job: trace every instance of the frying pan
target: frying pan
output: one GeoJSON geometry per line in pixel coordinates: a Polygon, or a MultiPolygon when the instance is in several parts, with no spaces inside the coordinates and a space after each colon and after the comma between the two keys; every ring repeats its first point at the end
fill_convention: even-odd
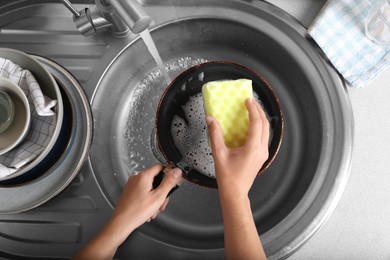
{"type": "MultiPolygon", "coordinates": [[[[190,115],[186,112],[184,108],[191,97],[201,93],[203,84],[210,81],[223,80],[233,80],[243,78],[252,80],[253,91],[258,95],[269,120],[271,132],[269,147],[269,157],[258,172],[258,176],[264,172],[271,164],[279,150],[282,140],[284,126],[281,108],[279,101],[275,93],[271,87],[261,76],[251,69],[235,63],[227,61],[213,61],[200,64],[192,67],[186,70],[176,77],[169,85],[162,95],[157,108],[156,119],[156,138],[159,151],[170,168],[175,167],[179,167],[183,172],[183,177],[193,183],[206,187],[213,188],[218,188],[216,179],[212,177],[206,172],[190,164],[183,165],[184,157],[189,155],[178,149],[172,130],[172,125],[175,117],[179,117],[188,125],[190,115]]],[[[165,173],[162,172],[155,178],[153,186],[155,188],[160,184],[165,173]]],[[[196,146],[196,143],[190,143],[189,146],[196,146]]],[[[168,196],[177,188],[176,186],[168,196]]],[[[188,138],[188,142],[193,141],[188,138]]]]}

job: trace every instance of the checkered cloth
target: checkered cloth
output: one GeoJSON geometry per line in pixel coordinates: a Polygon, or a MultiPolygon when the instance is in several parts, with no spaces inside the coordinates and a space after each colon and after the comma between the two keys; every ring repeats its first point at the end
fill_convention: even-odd
{"type": "Polygon", "coordinates": [[[24,141],[14,149],[0,156],[0,180],[5,177],[15,172],[23,166],[35,159],[47,146],[50,141],[55,129],[56,121],[56,114],[52,109],[56,106],[57,102],[56,100],[51,100],[43,94],[35,78],[30,71],[26,70],[6,59],[0,57],[0,77],[8,78],[8,79],[16,84],[23,90],[27,97],[30,105],[31,117],[31,127],[29,133],[24,141]]]}
{"type": "Polygon", "coordinates": [[[365,22],[378,0],[328,0],[308,30],[308,34],[315,40],[335,67],[351,85],[353,87],[361,87],[366,86],[390,65],[390,46],[381,46],[374,43],[365,35],[365,22]]]}

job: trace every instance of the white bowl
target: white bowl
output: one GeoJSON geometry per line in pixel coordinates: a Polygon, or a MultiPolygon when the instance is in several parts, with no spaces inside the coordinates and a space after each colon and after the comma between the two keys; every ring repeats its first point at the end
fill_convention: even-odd
{"type": "Polygon", "coordinates": [[[2,181],[16,177],[21,175],[27,172],[32,169],[45,159],[45,158],[50,152],[57,140],[62,126],[63,118],[63,102],[61,93],[58,85],[51,73],[44,68],[35,58],[23,52],[17,50],[6,48],[0,48],[0,57],[7,59],[18,65],[24,69],[29,71],[33,74],[37,81],[44,95],[54,100],[57,100],[56,111],[56,122],[54,131],[52,136],[46,148],[42,151],[40,155],[32,161],[21,168],[17,171],[10,175],[6,177],[1,179],[2,181]]]}
{"type": "Polygon", "coordinates": [[[4,91],[0,89],[0,133],[4,132],[11,124],[13,120],[15,111],[13,102],[8,94],[4,91]]]}
{"type": "Polygon", "coordinates": [[[10,97],[14,105],[14,118],[12,122],[8,128],[4,132],[0,133],[0,155],[5,153],[9,151],[19,144],[26,136],[28,132],[30,126],[31,118],[30,108],[28,100],[22,89],[14,83],[9,80],[5,78],[0,78],[0,89],[7,93],[10,97]]]}

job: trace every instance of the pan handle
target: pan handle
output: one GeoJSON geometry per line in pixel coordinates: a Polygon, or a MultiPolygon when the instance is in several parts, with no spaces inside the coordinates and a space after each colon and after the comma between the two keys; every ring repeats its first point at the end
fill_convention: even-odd
{"type": "MultiPolygon", "coordinates": [[[[155,176],[153,183],[153,189],[155,189],[160,185],[162,181],[165,177],[166,173],[167,175],[169,171],[173,169],[173,167],[169,165],[170,166],[165,167],[157,176],[155,176]]],[[[179,185],[175,185],[169,192],[167,196],[168,197],[179,188],[179,185]]]]}

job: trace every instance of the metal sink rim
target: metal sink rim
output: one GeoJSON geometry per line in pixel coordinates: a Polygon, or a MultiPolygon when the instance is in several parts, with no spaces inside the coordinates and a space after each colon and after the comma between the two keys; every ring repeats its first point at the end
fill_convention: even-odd
{"type": "MultiPolygon", "coordinates": [[[[309,51],[315,57],[318,66],[326,68],[325,80],[338,86],[336,89],[335,93],[331,93],[336,99],[342,99],[346,102],[340,104],[341,108],[344,112],[342,116],[345,118],[344,131],[346,153],[343,157],[343,161],[340,165],[339,171],[342,172],[337,178],[336,182],[337,186],[332,189],[329,196],[334,198],[331,202],[327,201],[326,206],[327,206],[326,210],[320,210],[313,222],[317,222],[315,227],[309,226],[303,231],[301,236],[297,237],[291,241],[289,246],[272,256],[272,258],[284,258],[291,254],[301,246],[317,232],[330,216],[338,202],[345,187],[346,182],[348,178],[351,161],[351,155],[353,143],[353,117],[350,103],[348,97],[346,88],[344,83],[339,76],[330,65],[325,62],[315,51],[313,45],[309,51]]],[[[111,62],[100,79],[94,92],[90,103],[93,104],[95,96],[99,88],[100,84],[106,73],[111,66],[116,60],[126,49],[131,48],[131,45],[139,39],[137,38],[121,50],[115,58],[111,62]]],[[[304,30],[300,24],[297,24],[295,20],[287,15],[286,19],[293,20],[293,27],[295,26],[295,32],[297,32],[304,38],[304,30]]],[[[201,17],[197,16],[180,19],[180,21],[203,18],[209,18],[211,17],[206,15],[201,17]]],[[[153,28],[152,32],[173,22],[169,21],[153,28]]],[[[262,239],[268,236],[273,238],[276,234],[266,233],[261,235],[262,239]]],[[[297,207],[289,216],[294,219],[294,214],[300,210],[297,205],[297,207]]],[[[274,7],[270,7],[270,11],[272,11],[274,7]]],[[[337,113],[332,110],[331,114],[337,113]]],[[[330,90],[322,90],[326,92],[330,90]]],[[[312,191],[308,191],[310,194],[312,191]]],[[[178,22],[179,20],[173,21],[178,22]]],[[[91,160],[90,163],[92,165],[91,160]]]]}

